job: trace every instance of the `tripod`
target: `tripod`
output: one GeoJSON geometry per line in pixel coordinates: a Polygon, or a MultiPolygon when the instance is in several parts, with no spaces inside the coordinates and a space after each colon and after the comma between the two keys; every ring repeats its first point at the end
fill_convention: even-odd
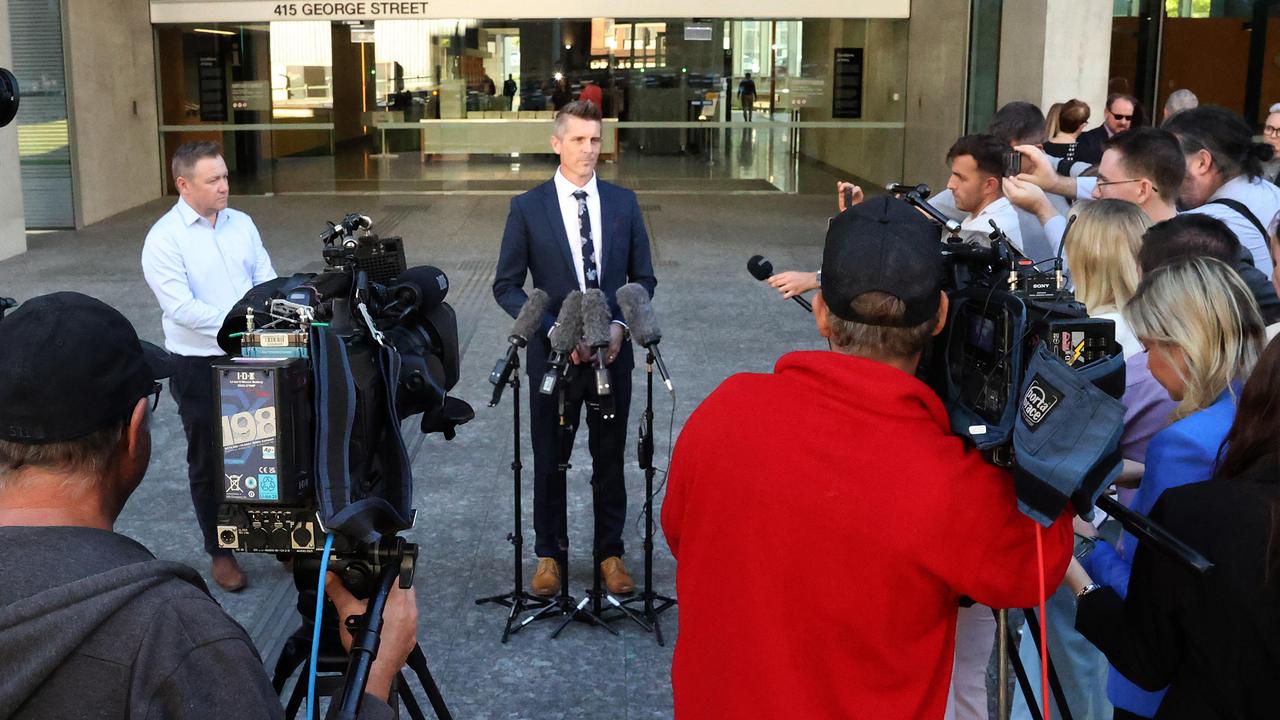
{"type": "MultiPolygon", "coordinates": [[[[347,620],[353,639],[350,655],[344,651],[338,637],[336,624],[322,625],[316,666],[317,674],[317,695],[341,700],[341,709],[335,717],[345,720],[354,720],[363,698],[370,668],[378,646],[382,625],[382,615],[388,595],[401,573],[401,563],[384,564],[379,574],[377,589],[369,601],[365,614],[360,618],[351,617],[347,620]]],[[[286,642],[275,668],[272,684],[275,691],[281,694],[288,678],[301,667],[299,678],[287,702],[285,716],[291,719],[297,716],[306,686],[303,680],[311,670],[310,649],[315,622],[303,612],[303,624],[286,642]]],[[[439,689],[432,677],[420,646],[415,645],[407,660],[407,665],[416,675],[438,720],[452,720],[439,689]]],[[[411,720],[425,720],[425,716],[409,688],[402,671],[397,674],[395,689],[411,720]]],[[[303,609],[306,598],[300,587],[299,608],[303,609]]],[[[309,716],[316,717],[315,708],[309,708],[309,716]]]]}
{"type": "Polygon", "coordinates": [[[514,525],[512,533],[506,537],[513,547],[513,590],[508,593],[476,599],[475,603],[479,605],[490,603],[502,605],[509,609],[501,640],[505,645],[513,631],[513,625],[518,617],[527,610],[545,608],[550,601],[529,594],[524,590],[522,558],[523,540],[522,523],[521,476],[520,396],[519,361],[517,354],[508,384],[512,390],[513,404],[513,460],[510,466],[513,474],[513,489],[514,525]]]}
{"type": "MultiPolygon", "coordinates": [[[[645,492],[644,587],[643,592],[622,602],[622,606],[634,603],[643,603],[641,616],[653,632],[659,646],[665,645],[658,615],[676,604],[676,599],[656,593],[653,588],[653,559],[654,537],[653,502],[654,491],[653,484],[656,470],[653,464],[654,448],[653,419],[654,355],[650,349],[646,358],[646,407],[641,417],[638,450],[639,463],[645,474],[645,492]]],[[[644,628],[646,623],[636,619],[644,628]]]]}
{"type": "MultiPolygon", "coordinates": [[[[607,630],[615,636],[620,634],[605,622],[596,611],[587,607],[593,597],[589,594],[576,602],[569,592],[569,565],[567,541],[563,549],[564,560],[562,569],[560,593],[536,614],[527,617],[510,632],[515,633],[535,621],[557,617],[563,618],[562,622],[549,637],[554,640],[573,620],[594,624],[607,630]]],[[[553,478],[553,487],[559,501],[562,517],[567,517],[567,473],[571,466],[569,462],[575,433],[568,423],[567,412],[567,384],[577,376],[573,366],[557,384],[557,401],[559,413],[560,448],[557,470],[553,478]]],[[[597,564],[597,584],[599,569],[597,564]]]]}

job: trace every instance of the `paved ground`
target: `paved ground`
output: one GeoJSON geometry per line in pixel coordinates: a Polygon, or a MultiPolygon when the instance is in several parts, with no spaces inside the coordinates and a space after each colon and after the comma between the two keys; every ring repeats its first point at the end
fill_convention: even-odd
{"type": "MultiPolygon", "coordinates": [[[[379,230],[404,236],[410,264],[435,264],[448,272],[461,327],[464,375],[454,393],[476,405],[477,417],[452,443],[427,437],[414,461],[418,525],[409,536],[422,550],[416,585],[422,613],[420,641],[454,716],[460,718],[663,718],[671,716],[669,667],[679,608],[661,616],[669,638],[665,648],[634,625],[618,623],[620,638],[576,623],[554,642],[545,623],[531,626],[506,645],[498,643],[506,610],[493,606],[476,607],[473,598],[510,590],[511,442],[509,396],[499,408],[487,409],[489,369],[504,351],[511,321],[495,304],[489,290],[508,200],[500,196],[417,195],[413,196],[245,197],[232,202],[255,217],[279,273],[319,270],[322,264],[316,237],[325,222],[355,209],[374,218],[379,230]]],[[[748,276],[744,264],[754,252],[769,255],[777,268],[817,268],[826,218],[835,203],[829,195],[702,196],[643,194],[640,199],[650,231],[659,283],[654,303],[664,331],[663,352],[679,392],[674,406],[664,394],[657,399],[658,463],[665,468],[669,431],[677,434],[688,413],[728,374],[741,370],[764,371],[785,351],[819,346],[810,316],[748,276]]],[[[145,339],[161,342],[160,313],[139,271],[139,253],[146,230],[172,203],[166,198],[80,231],[32,235],[28,254],[0,263],[0,294],[21,300],[46,292],[71,288],[102,298],[125,312],[145,339]]],[[[154,455],[149,474],[116,527],[143,542],[159,556],[192,564],[207,574],[185,481],[185,447],[174,403],[166,395],[154,424],[154,455]]],[[[272,557],[246,558],[252,585],[234,596],[214,590],[215,597],[250,631],[270,667],[297,620],[291,578],[272,557]]],[[[583,548],[590,537],[588,469],[584,440],[580,440],[570,481],[570,532],[583,548]]],[[[628,565],[638,580],[641,573],[643,479],[631,447],[628,468],[629,497],[628,565]]],[[[655,562],[656,588],[669,594],[674,590],[674,562],[660,537],[655,562]]],[[[525,538],[532,547],[531,456],[525,431],[525,538]]],[[[591,582],[588,564],[580,562],[571,570],[575,593],[591,582]]],[[[637,370],[631,425],[643,406],[643,374],[637,370]]]]}

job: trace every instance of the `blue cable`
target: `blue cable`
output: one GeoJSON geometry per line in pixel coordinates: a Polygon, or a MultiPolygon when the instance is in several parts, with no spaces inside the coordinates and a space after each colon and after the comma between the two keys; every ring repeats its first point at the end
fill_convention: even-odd
{"type": "Polygon", "coordinates": [[[312,643],[309,668],[307,704],[307,712],[309,720],[315,720],[316,716],[315,694],[318,656],[323,613],[325,600],[325,581],[329,556],[333,543],[333,534],[327,534],[320,565],[312,643]]]}

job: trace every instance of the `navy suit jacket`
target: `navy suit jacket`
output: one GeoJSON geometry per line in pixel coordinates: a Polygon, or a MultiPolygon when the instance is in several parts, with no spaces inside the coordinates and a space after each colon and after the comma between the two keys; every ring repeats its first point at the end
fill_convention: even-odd
{"type": "MultiPolygon", "coordinates": [[[[550,298],[536,338],[530,338],[526,358],[526,372],[536,377],[544,373],[550,349],[548,334],[559,312],[561,303],[571,291],[580,289],[554,182],[547,182],[512,199],[501,247],[493,289],[494,298],[514,319],[528,297],[523,288],[528,273],[532,275],[533,286],[546,292],[550,298]]],[[[614,320],[623,320],[615,298],[618,289],[629,282],[640,283],[652,297],[656,284],[652,265],[649,241],[635,193],[596,178],[600,197],[603,271],[600,276],[600,287],[607,296],[614,320]]],[[[629,341],[623,348],[611,367],[628,371],[635,365],[629,341]]]]}

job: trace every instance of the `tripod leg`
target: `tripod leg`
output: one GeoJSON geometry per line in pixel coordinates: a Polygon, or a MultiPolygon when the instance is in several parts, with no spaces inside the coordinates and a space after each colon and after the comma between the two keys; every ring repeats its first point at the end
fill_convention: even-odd
{"type": "Polygon", "coordinates": [[[310,665],[309,661],[304,660],[301,666],[301,671],[298,677],[297,683],[289,697],[285,712],[285,717],[291,720],[296,717],[306,692],[307,682],[307,676],[310,669],[310,665]]]}
{"type": "MultiPolygon", "coordinates": [[[[1011,652],[1010,657],[1020,688],[1033,720],[1044,720],[1040,709],[1037,705],[1033,689],[1021,660],[1017,652],[1011,652]]],[[[1011,645],[1016,647],[1017,637],[1011,628],[1006,628],[1008,641],[1011,645]]]]}
{"type": "MultiPolygon", "coordinates": [[[[1050,689],[1055,698],[1061,720],[1072,720],[1072,716],[1057,673],[1052,658],[1046,653],[1048,660],[1047,664],[1050,689]]],[[[1032,609],[1024,609],[1024,614],[1028,627],[1033,632],[1032,636],[1038,650],[1040,649],[1040,624],[1035,613],[1032,609]]]]}
{"type": "Polygon", "coordinates": [[[413,694],[406,683],[404,673],[400,672],[397,678],[397,691],[402,703],[404,706],[407,714],[411,720],[425,720],[425,716],[421,708],[413,694]]]}
{"type": "Polygon", "coordinates": [[[429,670],[425,656],[419,645],[415,645],[407,660],[407,664],[416,674],[430,702],[438,720],[452,720],[452,716],[446,706],[442,695],[429,670]]]}

